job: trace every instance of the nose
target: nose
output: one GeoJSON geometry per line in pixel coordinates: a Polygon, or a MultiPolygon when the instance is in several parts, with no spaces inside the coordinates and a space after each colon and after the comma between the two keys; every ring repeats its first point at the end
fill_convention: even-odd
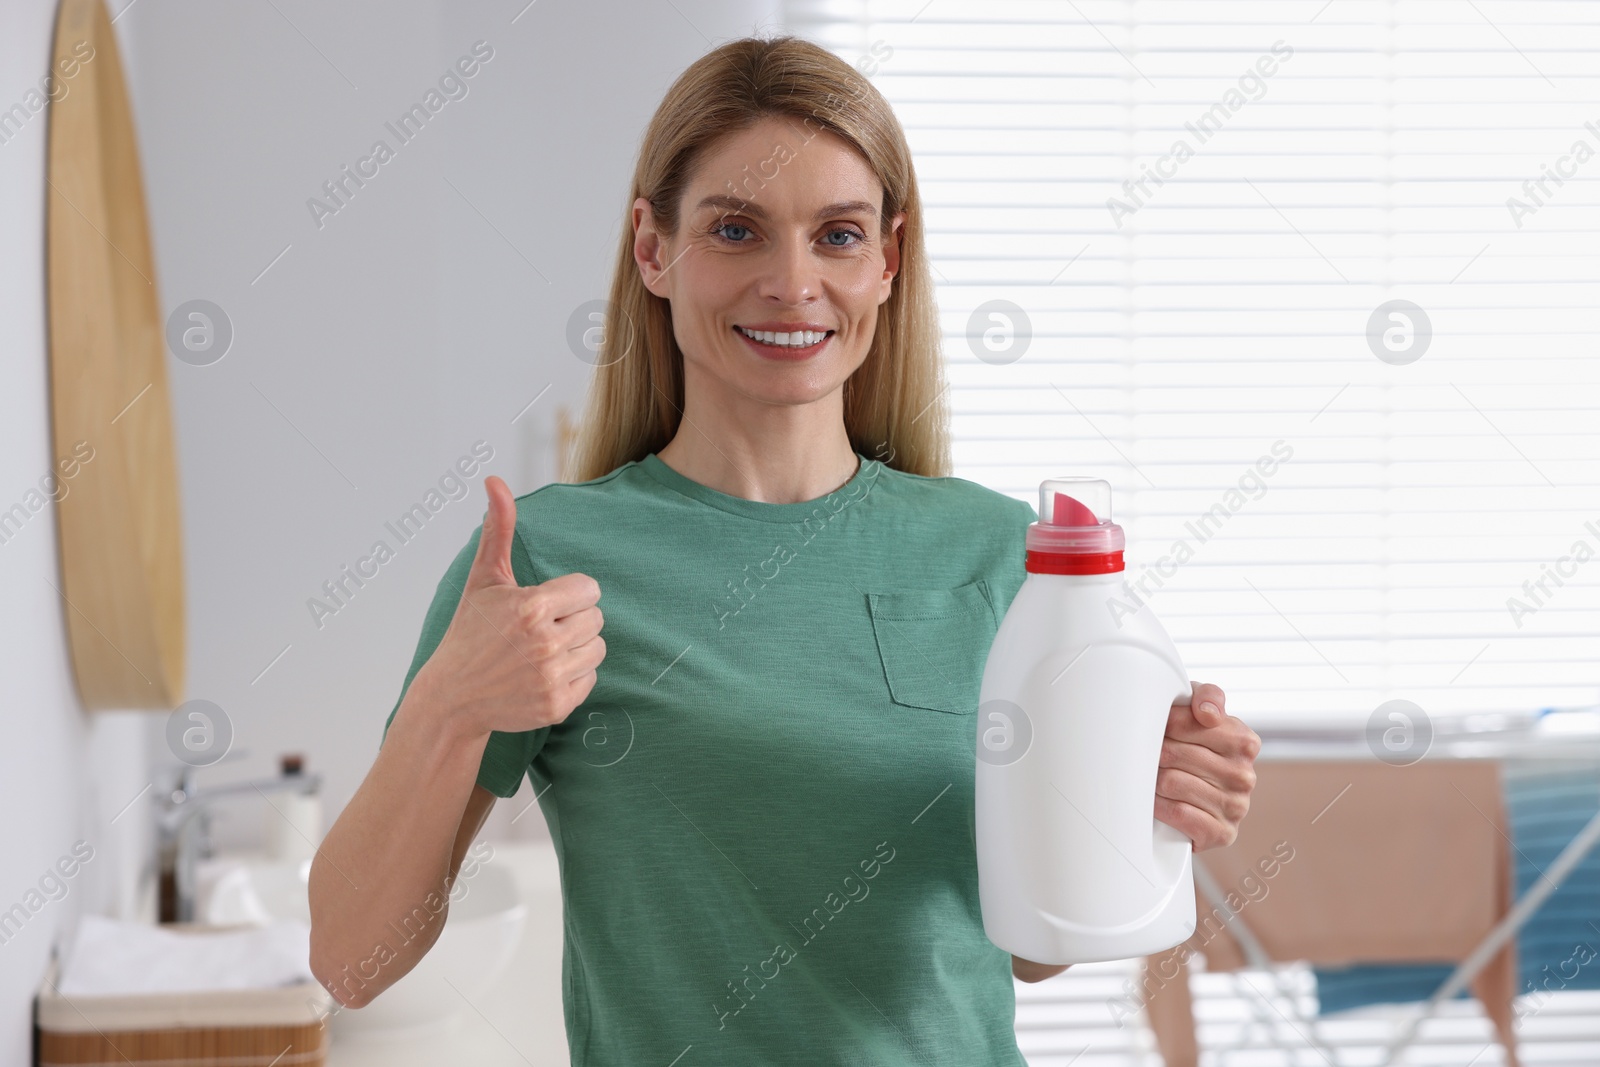
{"type": "Polygon", "coordinates": [[[798,306],[816,300],[820,294],[820,275],[816,258],[806,237],[788,236],[775,240],[763,266],[757,291],[761,297],[786,306],[798,306]]]}

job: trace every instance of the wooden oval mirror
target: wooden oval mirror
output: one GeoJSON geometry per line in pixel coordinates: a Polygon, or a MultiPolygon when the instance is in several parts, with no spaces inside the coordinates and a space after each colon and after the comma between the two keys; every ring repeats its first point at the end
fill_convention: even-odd
{"type": "Polygon", "coordinates": [[[181,525],[163,334],[136,141],[118,49],[102,0],[63,0],[56,21],[51,73],[66,90],[50,103],[46,217],[49,342],[61,573],[59,586],[79,696],[87,709],[174,708],[182,699],[185,662],[181,525]]]}

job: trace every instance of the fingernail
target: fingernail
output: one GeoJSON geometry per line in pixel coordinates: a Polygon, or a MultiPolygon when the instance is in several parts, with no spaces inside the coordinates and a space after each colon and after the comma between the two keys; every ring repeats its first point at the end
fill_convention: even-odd
{"type": "Polygon", "coordinates": [[[1206,701],[1201,704],[1202,709],[1214,714],[1218,712],[1219,710],[1216,704],[1210,701],[1206,701]]]}

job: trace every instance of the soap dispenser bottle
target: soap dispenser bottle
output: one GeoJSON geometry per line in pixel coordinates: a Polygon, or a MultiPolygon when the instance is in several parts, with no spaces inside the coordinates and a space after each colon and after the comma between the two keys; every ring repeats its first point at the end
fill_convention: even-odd
{"type": "MultiPolygon", "coordinates": [[[[265,816],[265,834],[266,852],[272,859],[296,865],[309,862],[313,857],[323,835],[321,800],[314,781],[308,780],[304,789],[290,789],[270,798],[265,816]]],[[[280,759],[281,773],[286,779],[303,777],[303,757],[298,754],[284,754],[280,759]]]]}
{"type": "Polygon", "coordinates": [[[1192,694],[1187,674],[1170,638],[1149,608],[1123,593],[1125,533],[1111,518],[1110,483],[1092,478],[1054,478],[1041,483],[1039,520],[1026,529],[1025,577],[992,642],[981,683],[975,773],[976,844],[981,912],[987,938],[1005,951],[1033,962],[1057,965],[1128,958],[1165,950],[1186,940],[1196,927],[1191,840],[1154,816],[1156,775],[1170,707],[1192,694]]]}

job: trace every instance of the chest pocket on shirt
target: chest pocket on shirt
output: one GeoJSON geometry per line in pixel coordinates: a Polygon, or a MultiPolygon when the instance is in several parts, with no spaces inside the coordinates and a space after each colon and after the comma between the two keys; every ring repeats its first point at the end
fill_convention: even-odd
{"type": "Polygon", "coordinates": [[[956,714],[975,714],[986,658],[998,628],[987,579],[954,588],[867,592],[867,598],[876,642],[892,700],[901,705],[956,714]]]}

